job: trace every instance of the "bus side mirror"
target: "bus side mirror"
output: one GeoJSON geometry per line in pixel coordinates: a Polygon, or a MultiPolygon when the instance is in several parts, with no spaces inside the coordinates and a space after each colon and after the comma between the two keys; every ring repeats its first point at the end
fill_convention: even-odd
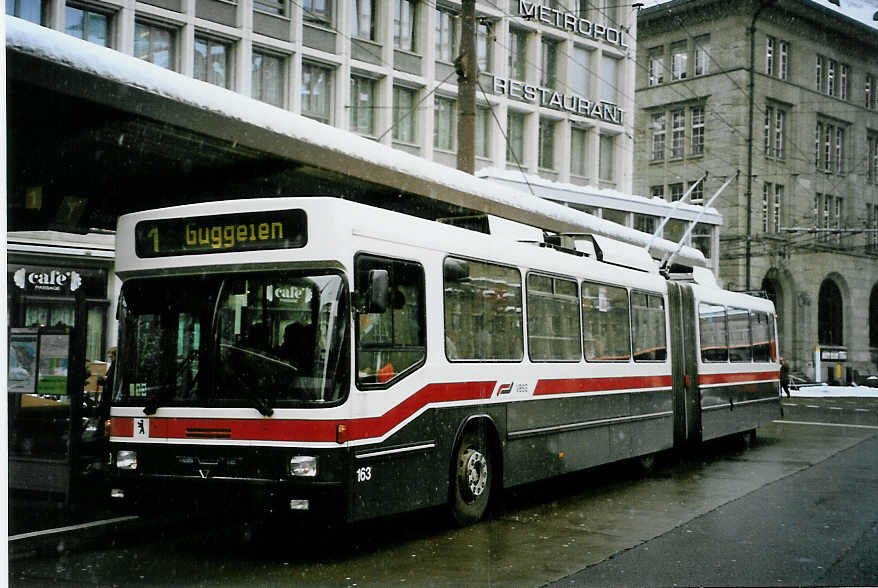
{"type": "Polygon", "coordinates": [[[365,313],[382,313],[386,311],[389,305],[390,292],[389,291],[389,272],[385,269],[373,269],[368,271],[368,287],[366,291],[366,304],[365,313]]]}

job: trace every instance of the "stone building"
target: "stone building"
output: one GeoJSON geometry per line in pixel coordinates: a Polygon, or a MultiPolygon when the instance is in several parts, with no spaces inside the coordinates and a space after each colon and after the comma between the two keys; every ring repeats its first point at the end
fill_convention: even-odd
{"type": "Polygon", "coordinates": [[[707,173],[706,183],[691,196],[708,200],[726,178],[741,173],[713,204],[725,218],[720,244],[720,277],[729,289],[765,291],[777,303],[781,352],[798,372],[825,380],[851,380],[856,374],[878,372],[878,44],[878,23],[845,15],[844,9],[817,0],[691,1],[675,0],[640,10],[638,21],[634,192],[678,200],[693,181],[707,173]]]}

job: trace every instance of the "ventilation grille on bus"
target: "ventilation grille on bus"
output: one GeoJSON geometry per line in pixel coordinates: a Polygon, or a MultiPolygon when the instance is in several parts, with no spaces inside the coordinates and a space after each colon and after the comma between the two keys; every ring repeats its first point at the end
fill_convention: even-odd
{"type": "Polygon", "coordinates": [[[226,428],[186,428],[186,438],[199,438],[222,439],[227,439],[231,437],[231,430],[226,428]]]}

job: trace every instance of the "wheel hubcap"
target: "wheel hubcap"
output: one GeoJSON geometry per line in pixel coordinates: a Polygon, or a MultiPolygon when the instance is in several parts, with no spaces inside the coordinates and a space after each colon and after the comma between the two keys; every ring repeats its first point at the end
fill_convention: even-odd
{"type": "Polygon", "coordinates": [[[467,449],[462,456],[460,474],[462,485],[468,492],[471,498],[474,499],[482,495],[486,490],[488,477],[488,464],[484,455],[479,451],[472,449],[467,449]]]}

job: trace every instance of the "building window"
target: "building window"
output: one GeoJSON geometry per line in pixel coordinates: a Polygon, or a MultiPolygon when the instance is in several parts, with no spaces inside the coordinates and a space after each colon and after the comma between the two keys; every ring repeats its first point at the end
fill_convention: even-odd
{"type": "Polygon", "coordinates": [[[506,161],[521,166],[524,162],[525,151],[524,150],[525,145],[524,141],[526,117],[527,114],[509,111],[507,118],[507,144],[506,161]]]}
{"type": "Polygon", "coordinates": [[[878,85],[876,85],[876,77],[868,73],[865,77],[865,100],[864,104],[866,109],[873,110],[878,110],[878,85]]]}
{"type": "Polygon", "coordinates": [[[700,181],[696,180],[688,183],[688,187],[690,191],[689,201],[693,203],[702,203],[704,199],[704,181],[700,181]]]}
{"type": "Polygon", "coordinates": [[[815,135],[816,139],[815,152],[816,169],[828,174],[833,173],[842,174],[845,170],[844,160],[845,154],[844,144],[845,140],[845,131],[843,127],[827,123],[818,122],[815,135]]]}
{"type": "Polygon", "coordinates": [[[543,38],[541,45],[542,46],[541,67],[541,86],[549,88],[555,88],[557,81],[557,60],[558,44],[556,41],[545,38],[543,38]]]}
{"type": "Polygon", "coordinates": [[[784,186],[780,184],[775,184],[772,223],[772,228],[774,232],[779,232],[781,227],[781,213],[783,202],[784,190],[784,186]]]}
{"type": "Polygon", "coordinates": [[[786,112],[782,109],[771,106],[766,106],[764,117],[764,155],[770,158],[783,159],[785,151],[784,146],[785,130],[786,112]]]}
{"type": "Polygon", "coordinates": [[[439,150],[452,151],[456,150],[456,129],[457,125],[456,120],[457,109],[455,100],[443,97],[436,97],[434,103],[434,147],[439,150]]]}
{"type": "Polygon", "coordinates": [[[782,80],[788,80],[789,76],[789,46],[788,42],[780,40],[782,41],[778,41],[778,78],[782,80]]]}
{"type": "Polygon", "coordinates": [[[589,175],[587,154],[588,142],[588,130],[575,127],[571,129],[571,160],[570,162],[571,174],[582,177],[586,177],[589,175]]]}
{"type": "Polygon", "coordinates": [[[369,78],[351,75],[350,84],[351,105],[350,110],[350,131],[367,136],[375,136],[375,94],[376,80],[369,78]]]}
{"type": "Polygon", "coordinates": [[[649,234],[653,234],[655,232],[657,225],[657,218],[653,216],[641,214],[635,214],[633,220],[633,229],[649,234]]]}
{"type": "Polygon", "coordinates": [[[283,108],[284,96],[284,59],[280,57],[254,50],[252,54],[251,96],[256,99],[283,108]]]}
{"type": "Polygon", "coordinates": [[[874,183],[878,183],[878,134],[870,134],[867,138],[867,181],[874,183]]]}
{"type": "Polygon", "coordinates": [[[441,9],[436,9],[435,42],[435,47],[436,59],[441,61],[452,62],[457,55],[457,14],[441,9]]]}
{"type": "Polygon", "coordinates": [[[599,177],[600,181],[615,182],[615,136],[602,134],[601,133],[599,141],[599,177]]]}
{"type": "Polygon", "coordinates": [[[65,13],[65,32],[70,35],[106,47],[110,47],[109,15],[84,8],[73,6],[66,6],[65,13]]]}
{"type": "Polygon", "coordinates": [[[6,0],[6,14],[20,18],[36,24],[47,25],[47,8],[45,3],[40,0],[6,0]]]}
{"type": "Polygon", "coordinates": [[[691,115],[691,133],[690,154],[695,155],[703,154],[704,150],[705,116],[705,112],[704,107],[692,107],[690,111],[691,115]]]}
{"type": "Polygon", "coordinates": [[[776,38],[767,35],[766,42],[766,75],[772,77],[775,75],[775,52],[776,38]]]}
{"type": "Polygon", "coordinates": [[[590,69],[591,51],[585,49],[580,47],[574,47],[573,57],[571,70],[572,76],[570,85],[573,91],[581,96],[589,96],[589,77],[590,69]]]}
{"type": "Polygon", "coordinates": [[[670,158],[682,158],[684,154],[685,132],[685,111],[681,110],[671,112],[671,128],[672,132],[671,143],[670,158]]]}
{"type": "Polygon", "coordinates": [[[416,90],[404,87],[394,86],[393,91],[393,139],[405,143],[416,143],[417,114],[416,103],[416,90]]]}
{"type": "Polygon", "coordinates": [[[527,33],[522,30],[510,28],[509,33],[509,39],[508,66],[510,78],[526,81],[527,37],[527,33]]]}
{"type": "Polygon", "coordinates": [[[686,42],[680,42],[671,46],[671,77],[672,81],[686,79],[688,74],[688,54],[686,42]]]}
{"type": "Polygon", "coordinates": [[[417,5],[415,0],[395,0],[394,7],[394,48],[410,52],[415,52],[416,48],[417,30],[416,26],[417,20],[417,5]]]}
{"type": "Polygon", "coordinates": [[[376,14],[374,0],[351,0],[351,16],[352,20],[351,31],[352,36],[357,38],[376,41],[376,31],[375,22],[376,14]]]}
{"type": "Polygon", "coordinates": [[[612,56],[608,55],[601,55],[601,92],[600,97],[601,101],[615,104],[617,101],[617,94],[620,89],[618,78],[619,60],[612,56]]]}
{"type": "Polygon", "coordinates": [[[539,167],[548,170],[555,170],[555,165],[554,148],[556,121],[548,119],[541,118],[539,122],[539,167]]]}
{"type": "Polygon", "coordinates": [[[331,124],[332,88],[332,70],[328,67],[302,62],[302,82],[300,91],[302,115],[327,124],[331,124]]]}
{"type": "Polygon", "coordinates": [[[194,46],[194,61],[193,74],[196,79],[226,88],[230,88],[231,76],[230,44],[209,38],[196,36],[194,46]]]}
{"type": "Polygon", "coordinates": [[[839,77],[839,98],[842,100],[847,100],[849,93],[849,66],[845,64],[840,64],[839,77]]]}
{"type": "Polygon", "coordinates": [[[489,72],[493,71],[493,50],[494,32],[492,23],[478,23],[476,32],[477,36],[476,42],[477,60],[477,64],[479,72],[489,72]]]}
{"type": "Polygon", "coordinates": [[[282,16],[286,14],[286,0],[254,0],[253,6],[256,10],[282,16]]]}
{"type": "Polygon", "coordinates": [[[777,233],[780,229],[780,222],[784,190],[784,186],[780,184],[775,184],[768,182],[763,183],[762,206],[762,230],[766,233],[770,232],[777,233]]]}
{"type": "Polygon", "coordinates": [[[138,21],[135,25],[135,40],[134,55],[138,58],[167,69],[175,69],[176,63],[175,32],[169,28],[138,21]]]}
{"type": "Polygon", "coordinates": [[[652,87],[664,83],[664,48],[662,47],[650,49],[648,64],[648,86],[652,87]]]}
{"type": "Polygon", "coordinates": [[[666,130],[665,113],[657,113],[652,115],[651,130],[652,128],[652,161],[658,161],[663,160],[665,156],[666,130]]]}
{"type": "Polygon", "coordinates": [[[476,112],[476,156],[486,158],[490,157],[491,133],[493,126],[493,114],[491,108],[479,106],[476,112]]]}
{"type": "Polygon", "coordinates": [[[827,60],[827,72],[826,89],[826,93],[831,96],[836,96],[836,80],[837,62],[834,60],[827,60]]]}
{"type": "Polygon", "coordinates": [[[704,35],[695,38],[694,69],[694,75],[699,76],[708,74],[710,71],[710,35],[704,35]]]}
{"type": "Polygon", "coordinates": [[[822,55],[817,55],[815,65],[815,72],[816,82],[815,87],[817,92],[824,93],[824,81],[825,59],[822,55]]]}
{"type": "Polygon", "coordinates": [[[652,197],[664,199],[665,195],[664,185],[655,185],[650,187],[650,193],[652,197]]]}
{"type": "Polygon", "coordinates": [[[683,183],[674,183],[669,185],[670,194],[671,202],[675,202],[681,200],[683,196],[684,192],[683,183]]]}
{"type": "Polygon", "coordinates": [[[303,0],[302,4],[303,8],[303,20],[327,26],[331,25],[333,16],[333,7],[332,0],[303,0]]]}
{"type": "Polygon", "coordinates": [[[712,236],[713,230],[711,225],[706,223],[696,223],[696,224],[691,235],[691,245],[702,253],[705,258],[709,259],[712,253],[711,248],[712,236]]]}

